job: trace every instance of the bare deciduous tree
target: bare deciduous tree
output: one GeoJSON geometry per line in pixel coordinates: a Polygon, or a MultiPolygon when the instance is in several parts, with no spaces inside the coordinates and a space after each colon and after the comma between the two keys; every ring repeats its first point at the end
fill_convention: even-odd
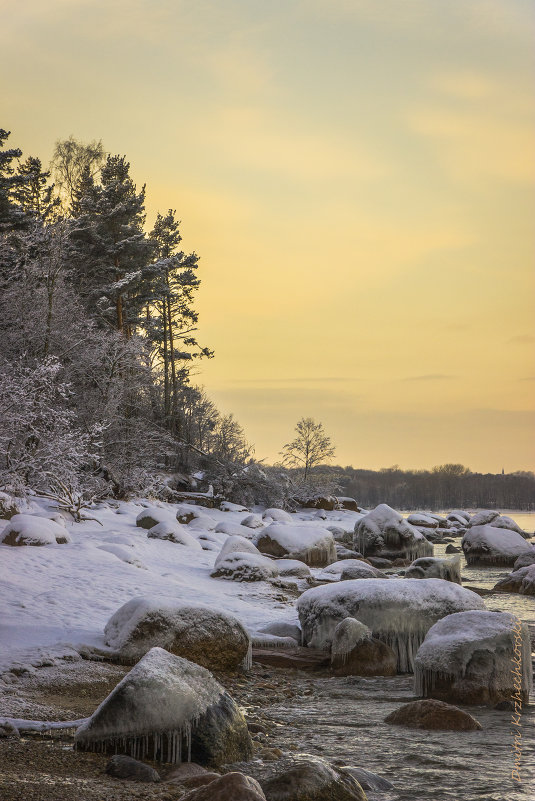
{"type": "Polygon", "coordinates": [[[310,472],[317,465],[333,457],[335,453],[330,437],[326,434],[322,423],[316,423],[313,418],[308,417],[299,419],[295,427],[296,435],[295,439],[285,445],[281,452],[283,464],[289,467],[295,467],[303,469],[303,482],[306,482],[310,472]]]}

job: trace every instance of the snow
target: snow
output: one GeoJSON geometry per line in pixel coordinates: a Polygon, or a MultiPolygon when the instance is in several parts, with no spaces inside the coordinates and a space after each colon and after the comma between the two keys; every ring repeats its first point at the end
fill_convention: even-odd
{"type": "Polygon", "coordinates": [[[51,519],[23,513],[14,515],[4,528],[0,537],[1,542],[8,540],[10,544],[36,546],[55,545],[59,542],[68,542],[70,538],[64,526],[51,519]]]}
{"type": "Polygon", "coordinates": [[[145,529],[149,529],[160,523],[165,523],[170,524],[176,522],[176,519],[170,510],[154,507],[149,507],[139,513],[136,518],[136,525],[145,529]]]}
{"type": "Polygon", "coordinates": [[[230,512],[248,512],[248,509],[242,505],[237,504],[227,501],[223,501],[220,505],[221,511],[230,512]]]}
{"type": "Polygon", "coordinates": [[[335,552],[334,539],[331,532],[324,528],[314,524],[304,524],[300,525],[290,524],[272,523],[265,528],[256,532],[253,541],[262,550],[262,542],[266,548],[266,538],[272,541],[276,546],[280,546],[281,553],[272,552],[274,556],[286,554],[291,558],[299,558],[308,563],[315,560],[316,555],[323,563],[335,560],[335,552]]]}
{"type": "Polygon", "coordinates": [[[217,560],[215,566],[214,571],[210,574],[214,578],[221,578],[247,582],[254,581],[264,581],[278,576],[279,572],[276,561],[270,559],[258,553],[233,552],[217,560]]]}
{"type": "Polygon", "coordinates": [[[185,659],[175,656],[160,648],[152,648],[129,672],[100,705],[91,717],[80,726],[75,735],[75,746],[98,750],[115,745],[136,758],[148,756],[148,744],[151,737],[153,747],[151,756],[155,759],[162,746],[167,745],[167,762],[180,762],[182,739],[191,740],[191,729],[206,710],[217,704],[224,691],[209,671],[185,659]]]}
{"type": "Polygon", "coordinates": [[[176,519],[168,522],[161,522],[149,529],[147,536],[156,539],[167,540],[173,543],[193,548],[200,549],[201,545],[198,540],[187,531],[185,527],[178,523],[176,519]]]}
{"type": "Polygon", "coordinates": [[[529,550],[529,546],[521,535],[508,529],[497,528],[490,525],[480,525],[469,528],[464,535],[461,544],[468,564],[474,561],[481,561],[489,563],[504,564],[513,563],[517,557],[529,550]]]}
{"type": "Polygon", "coordinates": [[[346,661],[348,656],[357,645],[359,643],[366,639],[371,638],[371,631],[367,626],[354,618],[348,617],[341,621],[337,626],[334,633],[331,650],[331,663],[337,655],[342,658],[342,662],[346,661]]]}
{"type": "Polygon", "coordinates": [[[374,637],[382,639],[398,654],[398,665],[401,672],[407,672],[412,669],[414,657],[428,630],[438,619],[455,612],[473,609],[485,609],[485,604],[478,595],[453,583],[440,579],[400,580],[368,579],[328,584],[305,591],[296,602],[304,640],[308,646],[327,650],[331,645],[336,627],[340,621],[352,616],[370,628],[374,637]]]}
{"type": "Polygon", "coordinates": [[[419,695],[426,695],[428,688],[432,688],[434,676],[446,676],[463,677],[475,652],[490,651],[496,660],[505,659],[505,673],[509,681],[515,647],[515,627],[522,630],[523,688],[529,692],[532,682],[530,640],[527,624],[522,624],[514,615],[507,613],[473,610],[449,615],[440,620],[431,627],[417,653],[415,663],[415,692],[419,695]]]}
{"type": "Polygon", "coordinates": [[[357,559],[347,559],[335,562],[324,568],[316,577],[320,581],[339,581],[343,572],[350,568],[357,568],[362,570],[363,576],[387,578],[381,571],[365,562],[357,559]]]}
{"type": "Polygon", "coordinates": [[[264,521],[270,519],[275,522],[292,522],[292,516],[287,512],[281,509],[275,508],[267,508],[263,513],[262,517],[264,521]]]}
{"type": "Polygon", "coordinates": [[[260,556],[260,552],[252,542],[239,535],[231,535],[224,543],[220,552],[216,558],[215,567],[218,567],[221,562],[229,555],[235,553],[245,553],[254,554],[260,556]]]}
{"type": "Polygon", "coordinates": [[[231,521],[221,521],[216,525],[215,530],[218,533],[223,533],[229,536],[238,535],[242,537],[251,539],[253,536],[253,532],[251,528],[231,521]]]}
{"type": "Polygon", "coordinates": [[[394,558],[398,556],[413,559],[432,555],[433,547],[419,530],[406,521],[399,513],[386,504],[380,504],[356,523],[354,544],[356,549],[364,555],[376,555],[381,556],[390,554],[394,558]]]}
{"type": "Polygon", "coordinates": [[[143,563],[130,552],[120,545],[110,544],[105,544],[98,546],[99,549],[112,554],[122,561],[126,563],[142,569],[147,569],[143,563]]]}
{"type": "Polygon", "coordinates": [[[263,527],[264,523],[260,515],[254,514],[250,514],[241,520],[241,525],[251,529],[254,529],[263,527]]]}
{"type": "Polygon", "coordinates": [[[431,557],[426,557],[415,560],[407,569],[405,573],[405,578],[437,578],[461,584],[461,556],[459,554],[449,559],[442,559],[431,557]]]}

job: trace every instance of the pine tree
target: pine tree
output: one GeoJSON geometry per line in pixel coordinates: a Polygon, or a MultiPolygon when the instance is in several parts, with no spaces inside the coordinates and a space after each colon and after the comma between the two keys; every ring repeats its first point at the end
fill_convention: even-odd
{"type": "Polygon", "coordinates": [[[50,217],[54,209],[58,207],[59,200],[53,198],[54,185],[49,185],[50,171],[42,171],[41,159],[29,156],[24,163],[20,164],[16,176],[22,180],[13,191],[13,197],[25,213],[40,218],[44,221],[50,217]]]}
{"type": "Polygon", "coordinates": [[[2,149],[5,142],[10,137],[10,132],[0,128],[0,232],[24,227],[28,221],[27,216],[16,202],[14,193],[27,182],[27,178],[17,174],[12,164],[13,160],[21,157],[23,152],[19,149],[2,149]]]}

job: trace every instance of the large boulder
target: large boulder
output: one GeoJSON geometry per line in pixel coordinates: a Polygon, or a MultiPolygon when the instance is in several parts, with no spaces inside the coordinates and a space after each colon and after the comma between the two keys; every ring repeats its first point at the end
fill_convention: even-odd
{"type": "Polygon", "coordinates": [[[408,703],[391,713],[385,718],[385,722],[410,728],[433,730],[466,731],[482,730],[481,724],[468,713],[454,706],[438,700],[419,700],[408,703]]]}
{"type": "Polygon", "coordinates": [[[513,566],[517,558],[528,550],[525,539],[519,534],[511,530],[497,528],[490,525],[471,526],[464,535],[461,544],[467,564],[471,566],[500,565],[513,566]]]}
{"type": "Polygon", "coordinates": [[[417,558],[433,555],[433,547],[419,530],[410,524],[396,511],[386,504],[381,504],[355,523],[354,548],[365,556],[377,556],[390,559],[400,558],[413,560],[417,558]]]}
{"type": "Polygon", "coordinates": [[[242,582],[247,582],[266,581],[270,579],[275,578],[279,575],[279,571],[276,561],[268,558],[259,553],[240,552],[231,552],[221,559],[217,560],[214,570],[210,574],[212,578],[218,578],[242,582]]]}
{"type": "Polygon", "coordinates": [[[333,511],[337,508],[338,500],[335,496],[316,496],[316,497],[305,499],[300,501],[302,507],[307,508],[320,509],[326,511],[333,511]]]}
{"type": "Polygon", "coordinates": [[[29,514],[15,514],[11,518],[0,535],[0,542],[5,545],[14,546],[43,546],[69,543],[71,539],[65,528],[54,520],[29,514]]]}
{"type": "Polygon", "coordinates": [[[296,602],[303,636],[303,643],[311,647],[326,650],[330,648],[338,623],[348,617],[352,617],[369,627],[373,636],[385,642],[396,652],[399,672],[412,672],[416,652],[430,627],[440,619],[455,612],[473,609],[485,609],[484,602],[477,594],[455,584],[438,579],[406,580],[367,579],[328,584],[313,588],[303,593],[296,602]]]}
{"type": "Polygon", "coordinates": [[[468,527],[480,526],[490,524],[493,520],[499,516],[498,512],[494,510],[481,510],[468,520],[468,527]]]}
{"type": "Polygon", "coordinates": [[[251,764],[242,768],[257,778],[266,796],[269,801],[366,801],[366,796],[359,783],[350,773],[332,766],[327,762],[319,757],[306,754],[301,754],[291,757],[285,757],[269,765],[251,764]]]}
{"type": "Polygon", "coordinates": [[[153,598],[137,597],[126,603],[110,618],[104,630],[106,644],[115,650],[121,661],[127,663],[135,661],[156,646],[215,671],[225,671],[234,670],[247,660],[250,642],[249,635],[238,620],[231,615],[200,605],[189,605],[177,602],[162,602],[153,598]]]}
{"type": "Polygon", "coordinates": [[[205,785],[197,788],[191,791],[185,796],[183,796],[183,801],[266,801],[266,797],[261,787],[256,780],[239,772],[232,772],[221,776],[217,777],[205,785]]]}
{"type": "Polygon", "coordinates": [[[456,583],[461,585],[461,555],[448,559],[442,559],[431,557],[420,558],[414,561],[407,569],[405,573],[405,578],[438,578],[456,583]]]}
{"type": "Polygon", "coordinates": [[[252,744],[244,717],[233,700],[207,669],[159,648],[152,648],[121,681],[87,721],[78,728],[75,734],[75,748],[80,750],[113,752],[119,749],[136,758],[175,763],[191,759],[205,766],[216,767],[224,763],[252,757],[252,744]]]}
{"type": "Polygon", "coordinates": [[[513,519],[504,515],[500,515],[493,519],[490,524],[493,527],[505,529],[514,531],[519,534],[525,538],[528,538],[529,536],[513,519]]]}
{"type": "Polygon", "coordinates": [[[311,567],[323,567],[337,560],[334,539],[331,532],[322,527],[313,525],[298,525],[273,523],[255,534],[253,541],[261,552],[276,557],[286,557],[304,562],[311,567]]]}
{"type": "Polygon", "coordinates": [[[497,582],[494,587],[494,591],[519,593],[524,595],[535,596],[535,563],[521,568],[514,571],[506,577],[497,582]]]}
{"type": "Polygon", "coordinates": [[[380,640],[372,637],[369,628],[354,618],[346,618],[335,628],[331,649],[331,668],[336,675],[343,676],[351,675],[364,676],[391,676],[396,675],[397,658],[394,650],[380,640]]]}
{"type": "Polygon", "coordinates": [[[523,702],[527,702],[532,684],[531,648],[528,627],[512,614],[475,610],[452,614],[440,620],[430,628],[416,656],[415,665],[415,691],[417,695],[457,703],[473,705],[485,704],[492,705],[512,698],[516,694],[523,702]]]}
{"type": "Polygon", "coordinates": [[[343,497],[337,496],[337,504],[339,508],[355,512],[359,512],[359,507],[357,502],[354,498],[350,497],[343,497]]]}
{"type": "Polygon", "coordinates": [[[356,559],[346,559],[334,562],[326,567],[318,574],[317,579],[320,581],[329,581],[327,582],[340,581],[344,575],[344,580],[362,578],[387,578],[380,570],[366,562],[356,559]]]}
{"type": "Polygon", "coordinates": [[[426,514],[422,513],[412,513],[406,518],[408,523],[415,526],[419,527],[435,529],[439,526],[439,522],[436,518],[426,514]]]}
{"type": "Polygon", "coordinates": [[[514,564],[513,569],[515,571],[523,567],[526,567],[535,564],[535,548],[533,546],[526,551],[518,557],[514,564]]]}

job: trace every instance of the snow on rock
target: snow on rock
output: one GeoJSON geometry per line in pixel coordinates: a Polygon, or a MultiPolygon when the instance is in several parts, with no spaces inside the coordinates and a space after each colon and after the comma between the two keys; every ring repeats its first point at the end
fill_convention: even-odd
{"type": "Polygon", "coordinates": [[[421,513],[415,513],[411,514],[406,518],[408,523],[415,526],[427,528],[437,528],[439,524],[438,520],[432,516],[421,513]]]}
{"type": "Polygon", "coordinates": [[[14,515],[24,513],[27,509],[27,504],[23,499],[15,497],[0,490],[0,519],[11,519],[14,515]]]}
{"type": "Polygon", "coordinates": [[[317,580],[331,582],[336,581],[340,581],[343,573],[351,572],[355,574],[351,578],[387,578],[380,570],[365,562],[357,559],[345,559],[333,563],[324,568],[317,576],[317,580]]]}
{"type": "Polygon", "coordinates": [[[281,509],[275,508],[268,508],[263,512],[262,517],[264,521],[269,520],[269,519],[274,522],[292,522],[292,516],[287,512],[281,509]]]}
{"type": "Polygon", "coordinates": [[[220,578],[243,582],[267,581],[271,578],[275,578],[280,574],[276,562],[259,553],[258,554],[241,551],[231,553],[218,560],[213,570],[210,574],[212,578],[220,578]]]}
{"type": "Polygon", "coordinates": [[[460,518],[466,522],[467,524],[470,520],[470,513],[464,510],[460,509],[454,509],[447,515],[447,519],[452,515],[453,515],[460,518]]]}
{"type": "Polygon", "coordinates": [[[447,520],[451,528],[466,528],[468,524],[469,519],[469,515],[466,516],[462,515],[458,512],[452,512],[447,515],[447,520]]]}
{"type": "Polygon", "coordinates": [[[293,577],[305,579],[311,577],[311,572],[308,566],[303,562],[299,560],[282,558],[275,561],[275,563],[279,571],[280,577],[293,577]]]}
{"type": "Polygon", "coordinates": [[[173,522],[173,514],[168,510],[157,507],[147,507],[136,516],[136,526],[147,529],[150,529],[160,523],[168,523],[173,522]]]}
{"type": "Polygon", "coordinates": [[[475,610],[455,613],[441,619],[430,628],[416,656],[415,665],[415,691],[417,695],[466,704],[494,704],[513,698],[516,684],[523,702],[527,702],[532,684],[531,650],[528,626],[513,615],[506,613],[475,610]]]}
{"type": "Polygon", "coordinates": [[[525,538],[528,536],[521,528],[513,519],[509,517],[504,515],[500,515],[492,520],[493,521],[489,524],[493,527],[510,530],[514,531],[521,535],[525,538]]]}
{"type": "Polygon", "coordinates": [[[245,553],[261,555],[259,551],[253,543],[240,535],[232,535],[227,538],[223,544],[219,553],[216,558],[215,567],[217,567],[228,555],[235,553],[245,553]]]}
{"type": "Polygon", "coordinates": [[[250,514],[241,520],[241,525],[251,529],[254,529],[263,527],[264,523],[260,515],[256,514],[250,514]]]}
{"type": "Polygon", "coordinates": [[[222,501],[219,507],[221,511],[230,512],[249,512],[248,508],[242,505],[233,503],[228,501],[222,501]]]}
{"type": "Polygon", "coordinates": [[[511,530],[497,528],[490,525],[471,526],[464,535],[461,544],[468,565],[501,565],[512,566],[518,557],[527,551],[528,547],[524,538],[519,534],[511,530]]]}
{"type": "Polygon", "coordinates": [[[152,648],[128,673],[85,723],[75,733],[75,749],[108,752],[122,751],[137,759],[148,758],[162,762],[179,763],[183,758],[214,767],[241,759],[250,759],[252,755],[252,744],[245,720],[234,702],[208,670],[160,648],[152,648]]]}
{"type": "Polygon", "coordinates": [[[354,618],[348,617],[338,624],[334,633],[331,649],[331,668],[335,675],[345,676],[349,675],[372,676],[396,676],[397,658],[393,649],[379,639],[373,638],[369,628],[354,618]]]}
{"type": "Polygon", "coordinates": [[[252,529],[248,527],[232,521],[220,521],[215,528],[215,532],[225,534],[229,536],[238,535],[244,538],[252,539],[253,533],[252,529]]]}
{"type": "Polygon", "coordinates": [[[43,546],[69,543],[71,539],[65,528],[52,520],[32,514],[15,514],[9,521],[0,535],[0,542],[5,545],[16,546],[43,546]]]}
{"type": "Polygon", "coordinates": [[[219,551],[227,538],[227,535],[214,532],[202,531],[195,535],[202,549],[208,551],[219,551]]]}
{"type": "Polygon", "coordinates": [[[495,591],[514,592],[519,593],[524,595],[535,596],[535,563],[516,569],[506,577],[497,582],[494,588],[495,591]]]}
{"type": "Polygon", "coordinates": [[[255,534],[253,541],[261,552],[277,557],[287,557],[304,562],[310,566],[317,567],[323,567],[337,560],[334,539],[331,533],[322,527],[311,525],[296,525],[273,523],[255,534]]]}
{"type": "Polygon", "coordinates": [[[443,559],[431,557],[426,557],[415,560],[407,569],[404,578],[437,578],[461,584],[461,558],[459,554],[451,559],[443,559]]]}
{"type": "Polygon", "coordinates": [[[199,541],[188,532],[185,527],[180,524],[175,520],[170,520],[158,524],[149,529],[147,537],[153,539],[167,540],[173,543],[193,548],[198,550],[202,547],[199,541]]]}
{"type": "Polygon", "coordinates": [[[290,638],[296,641],[297,644],[300,644],[302,635],[300,627],[296,623],[292,623],[281,621],[277,621],[268,624],[258,629],[258,635],[263,634],[274,636],[280,638],[290,638]]]}
{"type": "Polygon", "coordinates": [[[215,530],[216,526],[216,521],[212,518],[206,515],[202,514],[198,514],[187,524],[187,528],[192,531],[211,531],[215,530]]]}
{"type": "Polygon", "coordinates": [[[419,530],[410,524],[396,511],[386,504],[381,504],[355,523],[354,548],[366,556],[372,555],[391,559],[402,558],[414,559],[426,556],[433,556],[433,547],[419,530]]]}
{"type": "Polygon", "coordinates": [[[531,546],[522,554],[518,557],[514,564],[513,569],[515,571],[522,567],[526,567],[535,563],[535,547],[531,546]]]}
{"type": "Polygon", "coordinates": [[[128,550],[120,545],[116,544],[104,544],[96,547],[100,550],[107,552],[113,555],[122,561],[141,569],[147,569],[143,563],[133,555],[131,549],[128,550]]]}
{"type": "Polygon", "coordinates": [[[105,626],[104,632],[106,645],[115,650],[123,662],[135,661],[156,646],[208,668],[219,671],[232,670],[247,660],[250,638],[243,626],[234,616],[212,609],[207,606],[167,602],[145,597],[139,597],[131,600],[118,609],[105,626]]]}
{"type": "Polygon", "coordinates": [[[485,604],[478,595],[453,583],[438,579],[398,580],[370,579],[365,581],[359,580],[328,584],[308,590],[301,595],[296,604],[303,635],[303,641],[307,646],[326,650],[330,647],[337,624],[346,617],[353,617],[369,627],[374,637],[382,640],[396,651],[399,672],[412,672],[414,657],[428,630],[439,619],[455,612],[473,609],[485,609],[485,604]]]}
{"type": "Polygon", "coordinates": [[[473,515],[468,522],[468,527],[480,526],[485,525],[490,523],[499,516],[498,512],[494,510],[482,510],[473,515]]]}

